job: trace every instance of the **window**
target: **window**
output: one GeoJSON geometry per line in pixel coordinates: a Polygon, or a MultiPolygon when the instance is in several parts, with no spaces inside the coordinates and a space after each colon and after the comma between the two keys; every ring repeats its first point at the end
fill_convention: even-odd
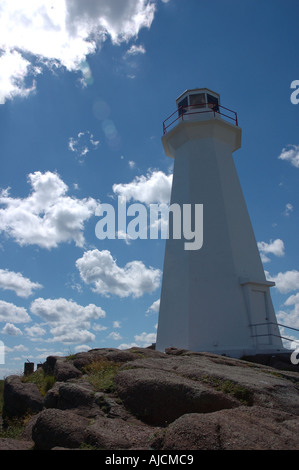
{"type": "Polygon", "coordinates": [[[202,93],[198,94],[191,94],[190,97],[190,105],[193,107],[204,107],[205,105],[205,93],[202,93]]]}
{"type": "Polygon", "coordinates": [[[186,96],[183,100],[178,103],[178,107],[179,115],[180,116],[185,113],[187,112],[188,102],[188,97],[186,96]]]}
{"type": "Polygon", "coordinates": [[[209,94],[207,94],[208,107],[212,109],[217,112],[219,111],[219,105],[218,98],[209,94]]]}

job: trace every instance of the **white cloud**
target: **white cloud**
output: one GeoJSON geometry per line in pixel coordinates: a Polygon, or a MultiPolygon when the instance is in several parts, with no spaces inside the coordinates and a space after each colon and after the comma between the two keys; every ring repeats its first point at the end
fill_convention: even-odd
{"type": "Polygon", "coordinates": [[[44,328],[37,324],[34,325],[30,327],[25,327],[25,332],[29,337],[34,338],[43,336],[46,334],[46,330],[44,328]]]}
{"type": "Polygon", "coordinates": [[[7,99],[11,99],[17,96],[25,97],[35,90],[35,81],[32,82],[31,86],[26,86],[26,77],[30,70],[33,76],[36,73],[28,60],[22,57],[20,53],[16,51],[8,51],[0,56],[0,104],[4,104],[7,99]]]}
{"type": "Polygon", "coordinates": [[[48,299],[38,298],[33,301],[30,308],[32,313],[39,316],[46,321],[53,325],[68,324],[66,325],[82,324],[89,321],[105,317],[105,313],[102,308],[92,304],[90,304],[84,307],[71,300],[67,300],[63,298],[53,299],[48,299]]]}
{"type": "Polygon", "coordinates": [[[160,303],[160,299],[157,300],[147,309],[146,314],[148,315],[150,314],[159,312],[160,303]]]}
{"type": "Polygon", "coordinates": [[[74,350],[78,352],[89,351],[91,349],[89,345],[88,345],[82,344],[84,345],[78,345],[73,349],[76,349],[74,350]]]}
{"type": "Polygon", "coordinates": [[[291,203],[287,203],[285,209],[284,214],[285,216],[289,216],[290,214],[293,210],[294,209],[292,204],[291,203]]]}
{"type": "Polygon", "coordinates": [[[94,139],[94,135],[89,131],[83,131],[85,132],[80,131],[76,137],[70,137],[68,142],[68,146],[69,150],[75,153],[81,163],[84,161],[84,157],[92,150],[96,150],[98,147],[100,142],[94,139]]]}
{"type": "Polygon", "coordinates": [[[274,254],[275,256],[282,257],[285,255],[284,248],[284,242],[280,239],[273,240],[275,241],[270,240],[270,243],[262,242],[258,242],[258,248],[260,252],[262,261],[264,262],[268,262],[271,260],[265,255],[268,254],[274,254]]]}
{"type": "Polygon", "coordinates": [[[1,300],[0,301],[0,322],[5,322],[5,323],[9,322],[14,323],[25,323],[30,321],[31,320],[29,314],[28,316],[27,310],[23,307],[19,307],[11,303],[1,300]]]}
{"type": "Polygon", "coordinates": [[[285,305],[297,305],[299,308],[299,293],[295,294],[297,295],[292,295],[285,301],[285,305]]]}
{"type": "Polygon", "coordinates": [[[108,250],[100,251],[96,249],[85,252],[83,256],[76,261],[76,265],[80,273],[82,280],[87,284],[91,284],[94,286],[91,290],[107,297],[111,294],[121,297],[129,297],[127,296],[139,297],[146,293],[151,293],[160,285],[161,272],[159,269],[155,269],[151,267],[147,268],[141,261],[132,261],[128,263],[122,268],[117,265],[116,261],[108,250]]]}
{"type": "Polygon", "coordinates": [[[22,331],[18,328],[14,326],[14,325],[10,323],[5,323],[7,324],[3,327],[2,332],[3,334],[7,334],[13,336],[17,336],[22,335],[22,331]]]}
{"type": "MultiPolygon", "coordinates": [[[[282,310],[277,313],[278,322],[287,327],[295,328],[299,329],[299,303],[297,303],[293,309],[289,312],[284,311],[282,310]]],[[[285,336],[289,338],[294,339],[295,338],[291,335],[295,333],[290,329],[290,330],[286,329],[288,330],[285,330],[285,336]]]]}
{"type": "Polygon", "coordinates": [[[134,161],[130,160],[129,162],[128,160],[128,164],[131,169],[133,169],[136,165],[134,161]]]}
{"type": "Polygon", "coordinates": [[[154,343],[156,342],[156,333],[150,333],[142,332],[141,334],[137,335],[134,336],[134,338],[135,342],[129,343],[123,343],[119,345],[119,349],[128,349],[134,347],[142,347],[144,348],[150,346],[154,343]]]}
{"type": "Polygon", "coordinates": [[[290,292],[294,290],[299,290],[299,271],[295,270],[290,270],[292,271],[287,271],[284,273],[281,272],[274,276],[272,276],[266,271],[265,273],[268,280],[276,283],[275,287],[277,288],[280,293],[284,294],[290,292]]]}
{"type": "Polygon", "coordinates": [[[56,173],[49,172],[43,173],[37,171],[34,173],[29,174],[28,180],[32,188],[31,194],[25,198],[12,198],[7,195],[7,190],[0,194],[0,207],[5,205],[4,209],[0,209],[0,232],[3,231],[21,245],[30,245],[35,244],[41,247],[51,249],[49,248],[57,247],[59,243],[74,241],[76,245],[82,247],[85,241],[83,236],[84,222],[90,218],[94,213],[99,203],[92,198],[79,199],[67,196],[68,187],[56,173]]]}
{"type": "Polygon", "coordinates": [[[92,325],[92,330],[97,331],[103,331],[107,330],[107,327],[105,326],[103,326],[97,323],[97,324],[92,325]]]}
{"type": "Polygon", "coordinates": [[[48,340],[50,342],[60,342],[68,344],[74,343],[91,342],[95,341],[95,335],[88,330],[80,328],[70,329],[68,325],[62,325],[57,327],[51,328],[50,332],[53,336],[53,338],[48,340]]]}
{"type": "Polygon", "coordinates": [[[106,317],[102,308],[92,304],[86,306],[82,306],[71,300],[67,300],[63,298],[53,299],[48,299],[38,298],[32,302],[30,309],[32,313],[40,317],[50,325],[50,333],[54,337],[46,341],[58,341],[64,343],[81,343],[90,342],[95,340],[95,335],[89,331],[91,321],[106,317]]]}
{"type": "Polygon", "coordinates": [[[126,52],[126,56],[132,56],[140,54],[145,54],[146,51],[143,45],[139,45],[139,46],[136,45],[132,45],[126,52]]]}
{"type": "Polygon", "coordinates": [[[148,204],[157,203],[169,203],[172,183],[172,175],[167,175],[163,172],[158,170],[154,171],[150,170],[146,175],[138,176],[131,182],[126,184],[113,184],[113,190],[116,195],[126,197],[128,201],[133,200],[148,204]]]}
{"type": "Polygon", "coordinates": [[[106,337],[109,339],[111,339],[117,341],[122,339],[121,335],[117,332],[112,332],[106,337]]]}
{"type": "Polygon", "coordinates": [[[291,165],[297,167],[295,168],[299,168],[299,145],[288,145],[287,147],[283,149],[281,153],[278,157],[279,159],[287,161],[291,163],[291,165]]]}
{"type": "Polygon", "coordinates": [[[139,335],[135,335],[134,338],[137,343],[142,345],[142,347],[146,347],[149,346],[156,341],[156,333],[148,333],[144,332],[139,335]]]}
{"type": "Polygon", "coordinates": [[[121,328],[121,324],[120,321],[114,321],[113,324],[113,328],[121,328]]]}
{"type": "Polygon", "coordinates": [[[13,290],[20,297],[26,298],[33,294],[34,289],[39,289],[43,287],[41,284],[31,281],[27,278],[23,277],[22,273],[18,273],[5,269],[0,269],[0,288],[7,290],[13,290]]]}
{"type": "Polygon", "coordinates": [[[27,88],[24,80],[36,73],[35,61],[39,63],[39,72],[42,67],[64,67],[68,70],[82,72],[83,78],[87,84],[90,77],[90,71],[85,67],[87,56],[94,53],[109,36],[114,44],[136,38],[141,28],[150,28],[155,12],[155,3],[145,0],[52,0],[48,2],[41,0],[1,0],[0,11],[0,50],[2,50],[2,62],[10,65],[6,69],[0,68],[0,84],[4,85],[1,89],[1,103],[17,95],[26,96],[35,87],[27,88]]]}

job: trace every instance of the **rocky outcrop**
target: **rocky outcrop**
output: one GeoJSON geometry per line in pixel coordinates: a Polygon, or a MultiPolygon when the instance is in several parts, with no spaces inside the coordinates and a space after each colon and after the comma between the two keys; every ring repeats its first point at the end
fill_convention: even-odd
{"type": "Polygon", "coordinates": [[[242,407],[232,410],[223,410],[216,413],[206,414],[200,414],[196,413],[183,415],[169,426],[166,431],[162,447],[168,450],[268,450],[283,450],[298,449],[298,443],[299,419],[293,415],[281,411],[265,409],[257,406],[247,407],[242,407]]]}
{"type": "Polygon", "coordinates": [[[165,426],[186,413],[209,413],[227,408],[232,408],[238,406],[239,402],[229,395],[219,392],[211,387],[201,383],[184,377],[172,372],[167,373],[163,370],[140,367],[119,372],[115,379],[117,392],[126,407],[136,416],[143,421],[152,425],[165,426]]]}
{"type": "Polygon", "coordinates": [[[68,358],[50,356],[43,365],[44,372],[55,376],[56,382],[43,397],[34,384],[23,383],[20,377],[9,376],[5,382],[4,404],[5,416],[20,416],[31,409],[32,418],[27,423],[20,445],[4,439],[0,440],[0,449],[29,447],[30,443],[38,450],[88,448],[114,450],[120,449],[131,450],[143,449],[178,450],[299,449],[299,444],[296,438],[299,427],[299,374],[296,368],[287,366],[287,371],[282,366],[283,360],[279,359],[279,369],[247,360],[239,360],[207,353],[196,353],[184,350],[170,349],[164,354],[151,349],[133,348],[124,351],[105,348],[77,354],[68,358]],[[96,370],[97,381],[91,379],[90,370],[96,370]],[[108,382],[102,379],[107,371],[111,374],[108,382]]]}
{"type": "Polygon", "coordinates": [[[29,413],[35,413],[41,411],[43,408],[43,398],[37,387],[34,383],[22,383],[20,376],[13,375],[6,378],[4,386],[4,402],[3,413],[4,417],[14,418],[23,416],[29,413]]]}

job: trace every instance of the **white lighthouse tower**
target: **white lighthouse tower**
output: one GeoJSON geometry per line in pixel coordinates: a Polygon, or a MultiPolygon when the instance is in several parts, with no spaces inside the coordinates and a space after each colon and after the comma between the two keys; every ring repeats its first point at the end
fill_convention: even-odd
{"type": "Polygon", "coordinates": [[[203,243],[200,249],[187,249],[184,238],[171,237],[171,217],[169,224],[169,237],[166,244],[156,348],[163,352],[168,346],[196,351],[204,351],[236,357],[261,353],[275,353],[284,351],[270,294],[270,287],[275,284],[266,280],[256,241],[234,163],[232,153],[241,147],[241,129],[238,125],[236,113],[220,105],[220,96],[207,88],[186,90],[177,100],[177,110],[163,123],[164,133],[162,140],[166,155],[175,159],[171,199],[171,205],[178,205],[182,208],[189,203],[194,210],[196,204],[203,204],[203,243]]]}

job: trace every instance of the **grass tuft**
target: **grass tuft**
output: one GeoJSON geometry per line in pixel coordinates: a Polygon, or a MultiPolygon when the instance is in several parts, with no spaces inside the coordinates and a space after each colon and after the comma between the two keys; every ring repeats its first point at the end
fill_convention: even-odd
{"type": "Polygon", "coordinates": [[[22,382],[27,383],[35,383],[39,390],[42,395],[45,396],[47,392],[48,391],[52,388],[56,380],[54,376],[52,375],[46,374],[42,368],[38,368],[33,374],[25,376],[25,374],[22,378],[22,382]]]}
{"type": "Polygon", "coordinates": [[[119,362],[110,361],[104,358],[93,362],[84,367],[83,371],[86,375],[86,379],[94,386],[97,391],[113,392],[115,388],[114,383],[114,377],[123,363],[119,362]]]}

